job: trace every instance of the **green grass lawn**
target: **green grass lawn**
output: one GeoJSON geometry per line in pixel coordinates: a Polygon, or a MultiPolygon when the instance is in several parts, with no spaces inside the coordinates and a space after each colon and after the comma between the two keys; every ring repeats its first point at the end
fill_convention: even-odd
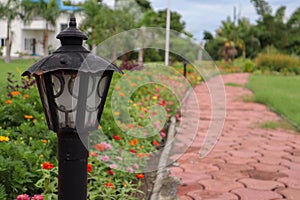
{"type": "Polygon", "coordinates": [[[38,60],[36,59],[25,59],[19,60],[21,59],[16,60],[12,60],[12,62],[10,63],[5,63],[3,59],[0,59],[0,80],[1,88],[3,88],[6,86],[7,80],[7,76],[8,72],[14,73],[18,80],[19,78],[17,77],[22,75],[21,74],[35,62],[38,60]]]}
{"type": "Polygon", "coordinates": [[[296,125],[299,131],[300,125],[300,76],[272,76],[256,75],[252,75],[249,80],[247,87],[253,91],[255,96],[254,99],[257,102],[265,104],[275,111],[281,114],[289,121],[296,125]]]}

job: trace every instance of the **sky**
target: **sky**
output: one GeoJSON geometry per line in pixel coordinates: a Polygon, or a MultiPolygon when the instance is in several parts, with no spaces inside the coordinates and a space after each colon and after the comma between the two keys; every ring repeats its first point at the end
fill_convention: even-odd
{"type": "MultiPolygon", "coordinates": [[[[182,15],[182,19],[186,24],[186,30],[191,33],[198,42],[202,40],[204,30],[212,32],[210,33],[215,33],[216,29],[221,25],[221,21],[226,19],[229,15],[233,20],[234,7],[236,7],[237,15],[241,17],[246,17],[250,19],[251,23],[255,23],[258,18],[254,7],[250,0],[170,0],[170,9],[177,12],[182,15]]],[[[284,5],[287,7],[286,14],[287,19],[300,5],[300,0],[268,0],[268,1],[272,8],[274,13],[280,6],[284,5]]],[[[168,0],[150,0],[152,6],[156,11],[159,10],[166,9],[168,0]]],[[[112,5],[114,4],[114,0],[104,0],[107,4],[112,5]]]]}

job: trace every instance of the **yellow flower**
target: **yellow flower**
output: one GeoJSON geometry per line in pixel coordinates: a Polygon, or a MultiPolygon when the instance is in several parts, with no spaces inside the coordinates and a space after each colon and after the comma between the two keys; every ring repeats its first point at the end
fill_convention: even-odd
{"type": "Polygon", "coordinates": [[[7,100],[6,99],[5,104],[11,104],[12,102],[12,100],[7,100]]]}
{"type": "Polygon", "coordinates": [[[24,118],[27,119],[32,119],[34,117],[30,115],[24,115],[24,118]]]}
{"type": "Polygon", "coordinates": [[[98,128],[98,130],[102,129],[101,125],[99,125],[98,128]]]}
{"type": "Polygon", "coordinates": [[[120,112],[114,112],[115,117],[116,116],[120,116],[120,112]]]}
{"type": "Polygon", "coordinates": [[[157,96],[153,96],[152,98],[153,100],[157,100],[157,96]]]}
{"type": "Polygon", "coordinates": [[[15,96],[20,95],[20,92],[18,91],[12,91],[11,94],[14,98],[15,96]]]}
{"type": "Polygon", "coordinates": [[[0,136],[0,142],[8,142],[10,140],[9,137],[5,136],[0,136]]]}

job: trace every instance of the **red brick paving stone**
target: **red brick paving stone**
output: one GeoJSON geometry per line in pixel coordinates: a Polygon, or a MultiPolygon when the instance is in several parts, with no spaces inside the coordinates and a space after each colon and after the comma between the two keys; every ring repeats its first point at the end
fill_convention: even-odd
{"type": "Polygon", "coordinates": [[[251,177],[250,176],[243,172],[241,172],[233,170],[232,171],[228,170],[219,170],[221,171],[210,172],[210,175],[212,175],[213,179],[225,181],[235,181],[241,178],[247,177],[251,177]]]}
{"type": "Polygon", "coordinates": [[[300,183],[299,179],[294,178],[290,177],[285,177],[283,178],[278,178],[277,181],[285,184],[286,186],[287,184],[287,187],[298,189],[300,190],[300,183]]]}
{"type": "Polygon", "coordinates": [[[194,198],[194,200],[238,200],[238,196],[237,196],[234,194],[227,192],[229,193],[219,192],[204,190],[196,190],[198,191],[193,191],[188,193],[188,195],[194,198]]]}
{"type": "Polygon", "coordinates": [[[257,170],[263,171],[276,172],[280,172],[278,171],[288,169],[287,167],[280,165],[262,164],[264,163],[248,163],[248,165],[252,166],[257,170]]]}
{"type": "Polygon", "coordinates": [[[292,200],[299,200],[300,198],[300,191],[299,189],[289,188],[285,188],[283,189],[275,190],[279,193],[285,196],[287,198],[285,199],[292,200]]]}
{"type": "Polygon", "coordinates": [[[285,185],[279,182],[275,181],[271,181],[263,180],[248,178],[244,178],[237,181],[246,185],[246,188],[254,189],[259,190],[272,190],[281,187],[285,187],[285,185]]]}
{"type": "Polygon", "coordinates": [[[182,196],[181,197],[180,195],[179,200],[194,200],[192,198],[184,195],[182,196]]]}
{"type": "Polygon", "coordinates": [[[272,142],[271,141],[272,145],[268,144],[262,144],[261,147],[269,151],[274,151],[272,152],[276,151],[274,152],[280,151],[278,152],[290,150],[293,148],[289,146],[287,146],[285,145],[281,143],[282,144],[278,143],[280,144],[274,144],[276,143],[272,142]]]}
{"type": "Polygon", "coordinates": [[[202,185],[198,184],[193,184],[191,185],[187,185],[189,186],[183,185],[178,187],[178,188],[177,196],[188,195],[186,194],[192,191],[198,190],[202,190],[205,188],[202,185]]]}
{"type": "Polygon", "coordinates": [[[203,185],[205,190],[213,191],[218,192],[224,193],[229,191],[233,189],[242,188],[244,187],[241,183],[233,181],[222,181],[213,179],[209,179],[207,180],[202,180],[198,182],[199,184],[203,185]]]}
{"type": "Polygon", "coordinates": [[[278,172],[274,172],[259,170],[247,170],[249,171],[245,171],[243,172],[251,177],[249,178],[252,178],[262,180],[275,180],[279,178],[285,177],[289,176],[286,174],[278,172]]]}
{"type": "Polygon", "coordinates": [[[292,170],[288,169],[286,170],[281,170],[280,172],[285,174],[289,176],[290,177],[294,178],[299,179],[300,182],[300,171],[296,170],[292,170]]]}
{"type": "Polygon", "coordinates": [[[283,197],[279,194],[275,192],[271,191],[263,191],[246,188],[241,188],[243,189],[237,189],[230,191],[233,193],[239,196],[240,198],[240,200],[272,200],[277,198],[281,198],[283,197]]]}
{"type": "Polygon", "coordinates": [[[246,160],[246,162],[244,158],[235,157],[231,156],[227,156],[222,158],[226,160],[226,163],[233,164],[239,164],[237,165],[247,164],[244,162],[251,163],[258,162],[258,159],[252,158],[246,160]]]}
{"type": "Polygon", "coordinates": [[[186,164],[184,165],[185,171],[186,172],[190,172],[203,173],[207,173],[212,171],[216,171],[220,169],[212,163],[208,164],[208,163],[203,162],[201,163],[190,164],[186,164]]]}
{"type": "Polygon", "coordinates": [[[246,158],[261,157],[262,155],[260,153],[256,152],[246,151],[237,150],[233,151],[228,151],[228,153],[234,157],[240,157],[245,159],[246,158]]]}
{"type": "Polygon", "coordinates": [[[282,157],[283,158],[269,157],[260,157],[262,158],[258,158],[260,163],[264,164],[279,165],[281,165],[279,164],[283,162],[286,160],[282,157]]]}
{"type": "Polygon", "coordinates": [[[286,160],[284,160],[284,161],[280,163],[280,164],[289,168],[290,169],[294,170],[299,171],[300,174],[300,163],[296,163],[286,160]]]}
{"type": "Polygon", "coordinates": [[[188,185],[192,184],[196,184],[198,181],[206,179],[210,179],[213,177],[209,174],[203,173],[191,172],[187,172],[189,171],[181,173],[180,174],[176,174],[176,177],[180,178],[182,183],[183,184],[188,185]]]}
{"type": "Polygon", "coordinates": [[[255,168],[253,167],[245,164],[239,165],[241,164],[237,164],[223,163],[219,163],[215,165],[217,166],[222,170],[238,171],[252,170],[255,168]]]}
{"type": "Polygon", "coordinates": [[[300,156],[286,155],[288,156],[283,156],[283,159],[286,159],[296,163],[300,163],[300,156]]]}

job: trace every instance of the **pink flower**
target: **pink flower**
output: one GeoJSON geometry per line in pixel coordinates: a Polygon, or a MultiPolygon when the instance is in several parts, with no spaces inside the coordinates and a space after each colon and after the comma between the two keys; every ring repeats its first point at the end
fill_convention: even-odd
{"type": "Polygon", "coordinates": [[[29,195],[26,194],[22,194],[17,196],[17,200],[30,200],[29,195]]]}
{"type": "Polygon", "coordinates": [[[115,158],[121,161],[123,160],[123,158],[119,156],[118,156],[115,158]]]}
{"type": "Polygon", "coordinates": [[[162,138],[165,138],[166,137],[166,133],[163,131],[161,131],[160,134],[162,138]]]}
{"type": "Polygon", "coordinates": [[[105,156],[107,155],[103,156],[102,155],[101,159],[106,162],[108,162],[110,160],[109,156],[105,156]]]}
{"type": "Polygon", "coordinates": [[[44,197],[41,195],[35,194],[32,198],[32,200],[44,200],[44,197]]]}
{"type": "Polygon", "coordinates": [[[105,142],[101,142],[101,143],[105,148],[106,149],[111,150],[112,148],[112,146],[106,142],[104,141],[105,142]]]}
{"type": "Polygon", "coordinates": [[[117,165],[115,164],[111,164],[110,167],[112,169],[117,169],[117,165]]]}
{"type": "Polygon", "coordinates": [[[139,165],[135,163],[134,162],[133,166],[135,169],[139,169],[139,165]]]}
{"type": "Polygon", "coordinates": [[[155,122],[154,121],[153,126],[159,130],[161,130],[162,129],[160,125],[158,124],[160,123],[155,122]]]}
{"type": "Polygon", "coordinates": [[[126,170],[131,173],[133,173],[134,172],[133,168],[129,167],[127,167],[126,170]]]}

